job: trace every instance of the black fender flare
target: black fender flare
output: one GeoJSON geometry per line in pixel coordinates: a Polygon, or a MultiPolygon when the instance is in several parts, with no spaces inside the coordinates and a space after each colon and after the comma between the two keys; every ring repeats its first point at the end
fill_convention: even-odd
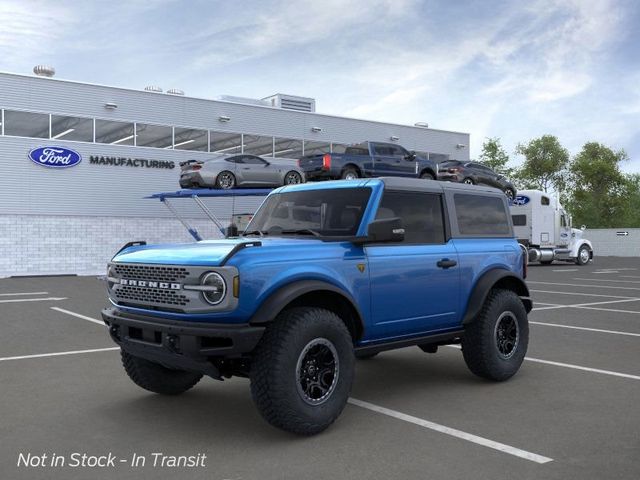
{"type": "Polygon", "coordinates": [[[491,289],[497,286],[503,288],[513,290],[522,300],[528,314],[532,308],[532,303],[527,285],[522,279],[512,272],[501,268],[497,268],[485,272],[476,283],[470,296],[466,311],[463,318],[463,324],[469,324],[480,312],[491,289]]]}
{"type": "Polygon", "coordinates": [[[328,291],[340,296],[345,303],[351,309],[354,322],[353,326],[360,337],[364,329],[363,316],[354,298],[346,291],[330,283],[319,280],[301,280],[289,283],[281,287],[271,294],[260,306],[251,318],[249,323],[253,325],[261,325],[272,322],[276,317],[285,307],[298,298],[302,296],[313,292],[328,291]]]}

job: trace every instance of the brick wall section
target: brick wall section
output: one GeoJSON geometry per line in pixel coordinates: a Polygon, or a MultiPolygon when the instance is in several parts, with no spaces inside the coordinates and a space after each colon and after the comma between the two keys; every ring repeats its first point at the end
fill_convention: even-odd
{"type": "Polygon", "coordinates": [[[640,228],[619,228],[615,229],[586,229],[584,237],[592,242],[594,249],[594,256],[640,257],[640,228]],[[622,236],[616,234],[619,232],[628,232],[628,235],[622,236]]]}
{"type": "MultiPolygon", "coordinates": [[[[0,215],[0,276],[69,274],[96,275],[104,275],[106,264],[120,247],[131,240],[145,240],[149,243],[191,242],[193,239],[179,221],[171,218],[124,217],[47,216],[29,215],[0,215]]],[[[193,220],[190,224],[198,229],[203,238],[222,238],[212,221],[193,220]]],[[[224,225],[229,220],[220,218],[224,225]]]]}

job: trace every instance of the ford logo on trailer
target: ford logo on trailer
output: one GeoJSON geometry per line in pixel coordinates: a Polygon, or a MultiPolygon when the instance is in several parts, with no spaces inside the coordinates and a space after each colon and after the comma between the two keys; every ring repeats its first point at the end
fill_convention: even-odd
{"type": "Polygon", "coordinates": [[[521,206],[525,205],[529,203],[530,199],[528,196],[522,195],[517,195],[513,201],[512,204],[516,206],[521,206]]]}
{"type": "Polygon", "coordinates": [[[33,162],[39,165],[52,168],[67,168],[72,167],[80,163],[82,159],[80,154],[73,150],[61,147],[54,147],[48,146],[46,147],[41,147],[31,150],[28,155],[33,162]]]}

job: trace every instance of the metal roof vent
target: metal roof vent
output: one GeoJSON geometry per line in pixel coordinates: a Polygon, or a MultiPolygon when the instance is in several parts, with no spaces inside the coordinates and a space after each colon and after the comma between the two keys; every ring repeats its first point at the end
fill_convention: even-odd
{"type": "Polygon", "coordinates": [[[315,99],[307,97],[302,97],[283,94],[276,94],[272,96],[262,99],[270,102],[270,105],[279,108],[292,110],[306,112],[315,112],[315,99]]]}
{"type": "Polygon", "coordinates": [[[36,65],[33,69],[34,74],[38,76],[46,77],[50,78],[54,76],[55,74],[55,68],[51,66],[43,65],[36,65]]]}
{"type": "Polygon", "coordinates": [[[160,93],[164,92],[163,91],[163,89],[161,87],[157,86],[147,86],[143,89],[146,91],[160,93]]]}
{"type": "Polygon", "coordinates": [[[177,89],[173,88],[175,89],[168,89],[166,93],[171,95],[175,95],[184,96],[184,94],[185,94],[183,90],[177,89]]]}

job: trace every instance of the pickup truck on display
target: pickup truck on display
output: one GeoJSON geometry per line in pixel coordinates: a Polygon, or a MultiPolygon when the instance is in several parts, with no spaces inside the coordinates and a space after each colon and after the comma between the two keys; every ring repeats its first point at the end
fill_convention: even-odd
{"type": "Polygon", "coordinates": [[[275,189],[266,198],[241,236],[186,244],[146,245],[143,241],[125,245],[107,266],[107,287],[111,306],[101,312],[113,341],[120,346],[124,369],[133,382],[150,392],[177,396],[195,386],[204,375],[220,380],[234,376],[250,378],[252,396],[260,413],[270,424],[290,432],[307,435],[319,433],[335,421],[345,407],[353,381],[356,359],[368,359],[385,350],[414,346],[434,354],[440,345],[461,344],[463,358],[472,373],[493,381],[505,381],[519,370],[528,348],[528,314],[533,306],[524,280],[527,265],[524,250],[514,237],[506,196],[498,190],[479,186],[412,179],[380,178],[293,185],[275,189]]]}
{"type": "Polygon", "coordinates": [[[348,146],[343,154],[333,153],[318,154],[302,157],[297,164],[304,172],[307,181],[334,179],[347,179],[351,180],[359,178],[389,176],[430,179],[437,179],[438,167],[437,163],[408,150],[397,144],[374,142],[365,142],[360,144],[348,146]]]}
{"type": "Polygon", "coordinates": [[[522,190],[513,200],[510,207],[514,229],[518,241],[528,249],[528,258],[530,262],[539,262],[543,264],[550,264],[555,260],[573,262],[579,265],[584,265],[590,262],[593,258],[594,251],[591,242],[583,237],[585,226],[580,229],[572,228],[572,219],[557,199],[544,192],[536,190],[522,190]]]}

